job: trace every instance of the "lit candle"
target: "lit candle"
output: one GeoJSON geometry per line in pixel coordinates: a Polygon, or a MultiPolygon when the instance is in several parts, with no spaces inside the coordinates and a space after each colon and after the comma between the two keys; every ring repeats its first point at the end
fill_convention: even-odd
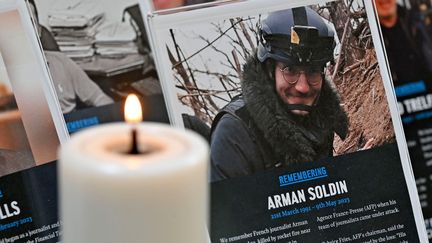
{"type": "Polygon", "coordinates": [[[62,243],[93,243],[126,242],[171,243],[175,242],[200,243],[205,242],[207,238],[206,226],[207,204],[207,168],[209,152],[205,140],[193,133],[172,128],[166,125],[151,123],[131,124],[115,123],[90,128],[73,135],[70,141],[63,145],[60,151],[59,173],[60,181],[60,213],[62,224],[62,243]],[[146,151],[138,154],[129,153],[131,142],[131,131],[135,127],[137,131],[138,151],[146,151]]]}
{"type": "MultiPolygon", "coordinates": [[[[125,114],[125,119],[128,123],[135,124],[136,124],[142,121],[142,111],[141,107],[140,102],[137,96],[133,94],[132,94],[127,97],[125,104],[125,109],[124,116],[125,114]]],[[[137,136],[137,132],[136,127],[132,127],[132,141],[131,148],[129,152],[131,154],[139,154],[140,152],[138,148],[137,136]]]]}

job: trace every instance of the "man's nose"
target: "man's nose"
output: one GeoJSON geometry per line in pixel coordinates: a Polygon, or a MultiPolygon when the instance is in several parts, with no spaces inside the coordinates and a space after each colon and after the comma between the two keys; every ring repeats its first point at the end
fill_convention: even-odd
{"type": "Polygon", "coordinates": [[[295,89],[299,92],[305,94],[309,92],[310,90],[310,86],[307,80],[307,78],[306,74],[302,72],[300,75],[298,80],[295,86],[295,89]]]}

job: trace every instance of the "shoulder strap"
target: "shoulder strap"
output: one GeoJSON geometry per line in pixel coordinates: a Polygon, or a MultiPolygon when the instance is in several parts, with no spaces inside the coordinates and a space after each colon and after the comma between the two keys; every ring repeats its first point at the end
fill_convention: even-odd
{"type": "Polygon", "coordinates": [[[241,117],[240,113],[241,114],[245,113],[243,112],[239,112],[240,109],[245,108],[244,106],[244,102],[241,96],[238,96],[233,98],[233,100],[229,103],[223,108],[222,108],[213,120],[210,134],[213,134],[214,130],[222,117],[226,114],[228,113],[232,115],[245,123],[246,127],[248,123],[244,121],[251,119],[248,117],[241,117]]]}
{"type": "Polygon", "coordinates": [[[231,102],[220,111],[214,119],[211,128],[210,138],[211,137],[220,120],[226,113],[231,115],[243,123],[244,126],[248,128],[248,132],[250,136],[254,141],[256,143],[260,145],[259,147],[261,151],[265,158],[273,158],[263,162],[266,168],[270,168],[277,167],[281,166],[281,164],[273,159],[274,157],[269,146],[266,141],[258,132],[255,132],[257,128],[253,124],[252,118],[250,116],[249,112],[248,112],[243,99],[241,96],[239,96],[234,98],[231,102]]]}

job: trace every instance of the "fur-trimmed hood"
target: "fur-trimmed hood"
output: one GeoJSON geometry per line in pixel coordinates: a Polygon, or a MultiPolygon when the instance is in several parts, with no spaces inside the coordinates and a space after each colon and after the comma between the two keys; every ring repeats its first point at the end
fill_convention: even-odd
{"type": "Polygon", "coordinates": [[[324,82],[318,102],[314,110],[308,115],[304,117],[295,115],[288,111],[276,92],[274,82],[266,73],[261,63],[255,58],[250,58],[244,67],[244,71],[242,83],[242,88],[244,101],[252,119],[271,149],[272,148],[275,159],[286,164],[315,160],[328,156],[332,148],[333,139],[335,131],[343,140],[348,132],[348,118],[345,112],[340,105],[340,100],[336,92],[329,85],[328,81],[324,82]]]}

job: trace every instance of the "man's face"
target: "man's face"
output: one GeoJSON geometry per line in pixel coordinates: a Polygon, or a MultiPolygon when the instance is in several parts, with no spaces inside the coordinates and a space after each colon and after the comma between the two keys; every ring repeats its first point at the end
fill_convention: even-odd
{"type": "Polygon", "coordinates": [[[375,0],[376,5],[379,18],[390,18],[396,16],[397,12],[397,7],[396,0],[375,0]]]}
{"type": "MultiPolygon", "coordinates": [[[[298,104],[310,106],[314,105],[315,101],[320,93],[322,85],[322,71],[320,67],[313,67],[315,68],[299,66],[287,67],[283,64],[279,62],[276,66],[275,71],[275,85],[277,93],[283,102],[287,104],[298,104]]],[[[306,115],[310,112],[302,110],[292,110],[292,113],[299,115],[306,115]]]]}
{"type": "Polygon", "coordinates": [[[172,8],[179,7],[184,5],[185,0],[153,0],[153,3],[155,10],[159,10],[172,8]]]}

